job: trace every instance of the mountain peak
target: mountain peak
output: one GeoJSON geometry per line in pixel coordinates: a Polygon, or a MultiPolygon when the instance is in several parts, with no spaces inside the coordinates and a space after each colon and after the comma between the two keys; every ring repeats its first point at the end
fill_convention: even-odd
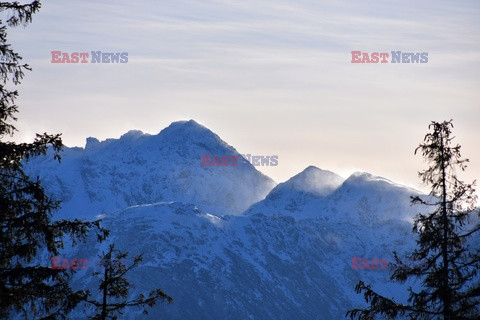
{"type": "Polygon", "coordinates": [[[332,172],[327,170],[323,170],[315,166],[309,166],[300,173],[296,175],[287,181],[286,184],[290,184],[295,189],[309,193],[319,196],[325,196],[331,193],[341,185],[344,181],[344,179],[338,175],[332,172]]]}
{"type": "Polygon", "coordinates": [[[96,147],[96,146],[100,145],[100,141],[97,138],[93,137],[88,137],[87,139],[86,137],[86,142],[85,149],[89,149],[89,150],[96,147]]]}
{"type": "Polygon", "coordinates": [[[206,132],[211,132],[209,129],[192,119],[188,120],[185,120],[172,122],[168,127],[162,130],[162,132],[169,132],[171,131],[175,132],[196,133],[203,132],[208,131],[206,132]]]}
{"type": "Polygon", "coordinates": [[[140,137],[146,134],[141,131],[142,130],[131,130],[121,136],[120,139],[120,140],[131,139],[135,139],[140,137]]]}
{"type": "Polygon", "coordinates": [[[381,189],[400,189],[409,190],[409,192],[418,193],[418,190],[413,189],[409,187],[396,183],[388,179],[378,176],[372,174],[367,172],[354,172],[346,179],[342,187],[342,188],[353,189],[364,189],[370,191],[374,189],[380,190],[381,189]]]}
{"type": "Polygon", "coordinates": [[[330,171],[320,169],[314,166],[309,166],[302,171],[285,182],[280,184],[272,190],[271,194],[286,191],[291,191],[302,192],[314,195],[315,196],[326,196],[330,194],[338,188],[343,183],[344,179],[338,175],[330,171]]]}
{"type": "Polygon", "coordinates": [[[193,120],[189,120],[187,121],[179,121],[173,122],[166,128],[161,131],[158,136],[171,141],[175,141],[177,143],[183,144],[187,142],[199,145],[215,145],[217,144],[226,145],[217,134],[216,134],[209,129],[193,120]]]}
{"type": "MultiPolygon", "coordinates": [[[[73,207],[78,203],[88,203],[88,206],[101,208],[103,212],[115,211],[125,207],[162,202],[171,202],[194,203],[204,210],[217,215],[242,213],[250,205],[264,198],[276,183],[251,166],[235,166],[218,167],[202,166],[202,154],[209,154],[217,156],[239,154],[236,150],[225,142],[215,133],[193,120],[174,122],[157,134],[151,135],[138,130],[130,130],[119,138],[109,138],[103,141],[91,137],[87,138],[85,149],[80,152],[68,152],[68,147],[63,154],[62,165],[56,170],[44,170],[42,174],[35,173],[36,176],[49,176],[61,199],[74,199],[68,205],[64,200],[64,204],[73,207]],[[79,191],[67,193],[74,189],[79,191]]],[[[89,217],[90,212],[83,215],[89,217]]]]}
{"type": "Polygon", "coordinates": [[[346,179],[345,184],[357,185],[361,185],[372,182],[382,182],[391,184],[395,184],[393,182],[389,180],[379,176],[376,176],[370,173],[366,172],[362,172],[358,171],[353,173],[346,179]]]}

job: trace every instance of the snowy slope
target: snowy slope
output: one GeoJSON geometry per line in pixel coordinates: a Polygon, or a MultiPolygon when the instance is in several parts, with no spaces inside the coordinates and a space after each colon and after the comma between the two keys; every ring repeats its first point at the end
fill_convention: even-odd
{"type": "Polygon", "coordinates": [[[297,218],[318,217],[323,217],[329,221],[347,221],[362,225],[373,226],[383,222],[394,220],[411,221],[418,209],[410,206],[410,196],[419,195],[418,191],[394,183],[386,179],[362,172],[353,173],[346,181],[334,173],[313,167],[309,167],[302,172],[276,187],[267,195],[265,199],[253,205],[247,210],[246,214],[260,213],[265,214],[289,214],[297,218]]]}
{"type": "Polygon", "coordinates": [[[48,188],[55,196],[63,201],[63,212],[66,216],[74,211],[76,216],[92,217],[92,213],[107,212],[123,209],[130,206],[163,201],[177,201],[199,205],[203,209],[219,214],[239,214],[250,205],[262,199],[275,186],[275,182],[258,171],[233,148],[220,139],[217,135],[194,121],[174,122],[157,135],[150,135],[137,131],[130,131],[118,139],[109,139],[101,142],[94,138],[88,138],[85,148],[67,148],[62,155],[62,162],[60,166],[49,157],[37,159],[28,164],[27,171],[34,176],[40,176],[48,188]],[[240,156],[238,166],[201,166],[201,154],[240,156]]]}
{"type": "MultiPolygon", "coordinates": [[[[132,256],[144,253],[144,262],[129,275],[136,288],[131,295],[159,287],[175,298],[173,305],[160,304],[145,318],[135,309],[127,311],[124,319],[337,319],[343,319],[347,309],[364,304],[362,298],[354,292],[354,286],[360,278],[387,296],[403,298],[399,290],[402,286],[387,283],[390,269],[352,270],[352,258],[393,260],[392,251],[404,252],[414,244],[411,221],[420,208],[410,206],[410,196],[419,192],[367,173],[355,173],[345,180],[334,173],[311,166],[278,186],[243,159],[238,167],[202,167],[200,155],[206,153],[214,155],[237,155],[236,150],[224,142],[215,134],[193,121],[174,123],[156,135],[148,135],[133,130],[120,138],[101,142],[93,138],[88,138],[86,147],[66,149],[61,166],[41,157],[28,164],[29,172],[42,177],[48,190],[64,201],[62,216],[89,217],[100,216],[111,233],[107,243],[97,244],[92,237],[87,244],[61,252],[64,257],[90,259],[89,269],[76,272],[75,285],[79,288],[95,288],[97,284],[90,274],[99,268],[95,264],[96,256],[112,242],[132,256]]],[[[71,319],[84,319],[89,310],[81,308],[71,315],[71,319]]],[[[45,263],[49,263],[49,257],[44,257],[45,263]]]]}
{"type": "MultiPolygon", "coordinates": [[[[311,196],[300,211],[265,212],[238,216],[217,216],[203,211],[192,205],[177,203],[162,203],[132,207],[122,211],[106,214],[104,223],[112,232],[111,241],[132,254],[144,253],[144,263],[130,276],[140,293],[147,291],[153,286],[160,287],[175,298],[174,305],[161,305],[155,308],[147,319],[156,319],[162,316],[169,319],[342,319],[347,309],[364,304],[361,297],[354,293],[353,287],[361,278],[386,294],[402,298],[398,285],[388,284],[389,270],[352,270],[352,257],[393,260],[392,250],[402,252],[413,245],[411,225],[403,215],[394,216],[388,211],[395,206],[400,210],[407,208],[408,196],[417,192],[369,174],[354,174],[334,190],[324,194],[312,187],[325,172],[311,168],[303,173],[303,179],[312,183],[306,189],[296,183],[301,180],[294,179],[293,187],[287,182],[271,193],[278,193],[290,200],[304,192],[311,196]],[[310,202],[325,205],[309,212],[310,202]],[[377,221],[371,224],[372,215],[379,215],[377,221]],[[372,214],[368,214],[366,207],[372,210],[372,214]],[[361,218],[353,219],[357,214],[361,218]]],[[[108,244],[97,245],[93,242],[85,246],[91,249],[81,251],[76,255],[92,255],[108,244]]],[[[96,283],[85,274],[76,282],[90,288],[96,283]]],[[[133,309],[125,319],[141,319],[133,309]]],[[[274,201],[282,202],[282,197],[277,197],[274,201]]],[[[336,177],[331,173],[325,173],[330,177],[336,177]]]]}
{"type": "MultiPolygon", "coordinates": [[[[138,269],[132,272],[130,278],[136,285],[137,292],[147,291],[155,286],[161,288],[175,298],[174,305],[161,305],[155,308],[147,319],[157,319],[161,317],[169,319],[341,319],[348,308],[362,301],[353,291],[355,283],[360,279],[377,283],[385,282],[388,276],[388,270],[351,270],[351,257],[358,256],[372,258],[391,258],[392,243],[398,249],[408,245],[409,223],[382,224],[373,232],[368,228],[353,224],[341,223],[332,224],[322,218],[296,219],[285,215],[215,216],[201,211],[194,206],[177,203],[161,203],[153,205],[135,207],[105,216],[105,225],[112,230],[112,239],[120,249],[129,251],[133,255],[144,253],[144,261],[138,269]]],[[[95,261],[95,252],[106,248],[106,243],[99,245],[91,242],[77,252],[71,254],[95,261]]],[[[91,288],[98,284],[84,271],[77,279],[77,285],[91,288]]],[[[133,308],[125,319],[141,318],[133,308]]],[[[389,291],[396,287],[384,286],[389,291]]],[[[96,270],[93,262],[91,271],[96,270]]]]}
{"type": "Polygon", "coordinates": [[[319,169],[313,166],[310,166],[300,173],[291,178],[287,181],[276,186],[267,196],[265,200],[255,205],[249,212],[289,212],[302,211],[306,203],[315,199],[322,199],[334,192],[343,182],[343,178],[329,171],[319,169]],[[268,208],[268,210],[263,210],[268,208]]]}

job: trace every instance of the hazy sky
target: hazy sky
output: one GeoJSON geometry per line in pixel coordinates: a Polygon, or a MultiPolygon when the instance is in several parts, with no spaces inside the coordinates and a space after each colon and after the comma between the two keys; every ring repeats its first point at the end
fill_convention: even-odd
{"type": "Polygon", "coordinates": [[[311,165],[336,172],[345,177],[357,170],[366,171],[418,188],[417,171],[425,167],[419,155],[414,156],[414,150],[425,134],[430,121],[454,119],[456,140],[463,145],[463,155],[471,159],[466,180],[480,179],[480,1],[307,1],[303,0],[183,1],[70,1],[44,0],[42,9],[27,28],[19,27],[9,34],[14,47],[33,68],[20,87],[19,140],[30,140],[35,132],[61,132],[67,146],[84,146],[86,137],[116,138],[132,128],[155,134],[174,121],[193,119],[212,130],[241,153],[279,156],[278,167],[257,167],[279,183],[311,165]],[[125,64],[51,64],[51,53],[54,49],[64,52],[128,52],[129,61],[125,64]],[[368,52],[428,52],[428,64],[351,64],[352,50],[368,52]]]}

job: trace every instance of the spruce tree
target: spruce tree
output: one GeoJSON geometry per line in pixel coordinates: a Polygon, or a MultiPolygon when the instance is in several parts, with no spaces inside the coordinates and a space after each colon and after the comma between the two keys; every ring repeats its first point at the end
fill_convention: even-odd
{"type": "Polygon", "coordinates": [[[60,152],[63,146],[60,134],[37,134],[33,143],[16,143],[10,140],[16,130],[14,123],[18,107],[15,103],[18,93],[12,86],[19,84],[24,75],[24,70],[32,70],[27,64],[21,64],[21,57],[7,44],[7,29],[21,24],[26,25],[32,21],[32,17],[40,8],[40,1],[34,1],[28,4],[20,4],[16,2],[0,2],[0,12],[8,16],[7,21],[0,21],[0,198],[0,318],[4,319],[15,314],[21,315],[26,319],[53,319],[62,318],[85,297],[85,292],[72,290],[69,285],[70,273],[65,270],[52,269],[49,263],[39,263],[38,255],[42,252],[54,257],[64,245],[63,238],[69,236],[72,244],[76,245],[78,240],[83,240],[91,228],[95,229],[100,240],[105,238],[107,232],[101,228],[98,221],[89,222],[61,220],[53,221],[52,214],[59,208],[59,203],[47,195],[38,178],[32,180],[24,171],[24,164],[33,157],[45,155],[50,148],[54,158],[60,161],[60,152]]]}
{"type": "Polygon", "coordinates": [[[86,301],[95,307],[96,313],[88,318],[92,320],[104,320],[108,319],[115,320],[122,315],[125,308],[130,307],[140,307],[145,315],[149,313],[146,307],[152,307],[156,305],[158,301],[166,301],[173,303],[173,298],[166,294],[160,289],[152,290],[146,298],[142,293],[135,299],[127,300],[129,291],[133,286],[125,277],[126,273],[137,266],[142,260],[142,255],[134,257],[132,264],[127,267],[122,261],[127,258],[128,254],[115,249],[113,243],[105,254],[99,257],[103,268],[103,272],[94,272],[93,276],[100,276],[99,290],[102,296],[102,300],[98,301],[87,299],[86,301]]]}
{"type": "Polygon", "coordinates": [[[430,131],[414,153],[420,151],[429,166],[426,170],[418,172],[422,182],[430,187],[430,196],[412,196],[412,204],[420,204],[433,210],[429,214],[419,213],[414,220],[413,232],[417,235],[416,248],[402,259],[398,253],[394,252],[395,259],[391,280],[403,283],[411,278],[421,280],[421,289],[416,293],[410,286],[408,303],[403,304],[379,294],[360,280],[355,289],[357,293],[362,293],[369,307],[365,309],[356,309],[346,312],[353,319],[395,319],[399,317],[411,319],[441,319],[445,320],[462,319],[467,320],[480,319],[480,247],[471,247],[473,236],[478,237],[480,225],[472,223],[471,219],[475,213],[475,203],[474,182],[470,184],[465,183],[458,178],[458,173],[465,170],[468,159],[462,159],[459,144],[454,145],[451,131],[453,125],[451,120],[440,123],[432,122],[429,127],[430,131]]]}

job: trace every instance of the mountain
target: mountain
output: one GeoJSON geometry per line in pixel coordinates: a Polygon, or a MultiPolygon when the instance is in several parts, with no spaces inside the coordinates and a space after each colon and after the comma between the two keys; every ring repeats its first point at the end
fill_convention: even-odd
{"type": "Polygon", "coordinates": [[[278,185],[272,189],[265,199],[253,205],[246,213],[261,212],[261,213],[274,212],[279,213],[294,212],[304,212],[306,204],[317,199],[323,199],[332,193],[343,183],[344,179],[336,174],[329,171],[323,170],[313,166],[310,166],[300,173],[291,178],[287,181],[278,185]]]}
{"type": "MultiPolygon", "coordinates": [[[[88,138],[85,148],[66,148],[60,165],[46,158],[37,158],[25,165],[29,173],[41,176],[47,189],[64,202],[60,217],[100,218],[112,234],[107,241],[98,245],[93,236],[86,244],[62,250],[61,257],[89,259],[89,268],[75,273],[74,284],[77,288],[95,288],[98,284],[90,273],[98,271],[97,256],[112,242],[132,256],[144,253],[144,262],[127,276],[135,286],[132,295],[159,287],[174,298],[174,305],[160,304],[144,318],[137,309],[127,310],[124,319],[293,319],[343,319],[347,309],[364,305],[362,297],[353,292],[356,282],[362,279],[389,296],[401,296],[400,289],[412,284],[398,285],[388,283],[390,268],[384,269],[352,269],[352,258],[393,260],[392,251],[397,250],[400,254],[413,246],[412,218],[420,208],[410,207],[410,195],[419,195],[417,191],[368,173],[354,173],[345,180],[335,173],[310,166],[284,183],[277,185],[269,178],[259,172],[245,159],[240,158],[237,166],[201,166],[201,155],[238,155],[237,151],[208,129],[191,120],[173,123],[157,135],[150,135],[137,131],[131,131],[121,137],[100,142],[94,138],[88,138]]],[[[71,313],[70,319],[84,319],[87,308],[71,313]]],[[[42,256],[42,263],[50,264],[50,257],[42,256]]]]}
{"type": "Polygon", "coordinates": [[[311,166],[284,183],[280,183],[267,195],[265,199],[252,205],[245,213],[250,214],[258,213],[267,214],[285,214],[303,218],[314,217],[322,217],[331,221],[347,221],[370,226],[380,223],[394,220],[411,221],[418,209],[410,207],[410,196],[419,194],[419,192],[410,188],[396,184],[392,181],[363,172],[353,173],[348,179],[344,180],[336,174],[311,166]]]}
{"type": "Polygon", "coordinates": [[[94,138],[88,138],[85,148],[66,148],[62,155],[62,162],[59,166],[51,157],[38,158],[27,165],[27,172],[33,176],[40,176],[49,190],[59,199],[63,201],[62,214],[68,215],[73,211],[77,217],[92,217],[92,213],[110,212],[131,206],[164,201],[172,201],[195,204],[212,213],[233,215],[241,213],[250,205],[262,199],[275,186],[275,182],[258,171],[233,148],[220,139],[217,135],[194,121],[176,121],[156,135],[145,134],[140,131],[131,131],[116,139],[108,139],[101,142],[94,138]],[[238,166],[202,166],[201,154],[238,156],[238,166]]]}
{"type": "MultiPolygon", "coordinates": [[[[385,224],[377,228],[374,236],[369,233],[367,228],[352,224],[332,224],[323,219],[297,219],[284,215],[216,216],[202,211],[195,206],[176,203],[161,203],[152,205],[139,206],[108,215],[104,219],[105,226],[112,230],[112,240],[123,249],[133,255],[144,253],[144,262],[129,275],[136,288],[131,294],[149,291],[153,286],[159,287],[174,297],[174,305],[158,305],[147,317],[141,317],[137,310],[131,309],[125,319],[157,319],[161,317],[168,319],[342,319],[346,309],[362,302],[352,289],[360,278],[376,283],[388,281],[388,270],[351,270],[351,257],[382,258],[392,259],[390,249],[384,246],[391,241],[390,234],[395,233],[403,236],[395,238],[397,248],[408,243],[409,223],[393,225],[385,224]]],[[[94,253],[106,249],[108,243],[96,244],[93,239],[70,255],[90,259],[91,269],[81,271],[76,279],[77,288],[94,288],[99,284],[89,273],[99,271],[94,253]]],[[[71,319],[83,319],[82,314],[78,314],[71,319]]],[[[396,290],[396,286],[385,286],[390,290],[396,290]]]]}

